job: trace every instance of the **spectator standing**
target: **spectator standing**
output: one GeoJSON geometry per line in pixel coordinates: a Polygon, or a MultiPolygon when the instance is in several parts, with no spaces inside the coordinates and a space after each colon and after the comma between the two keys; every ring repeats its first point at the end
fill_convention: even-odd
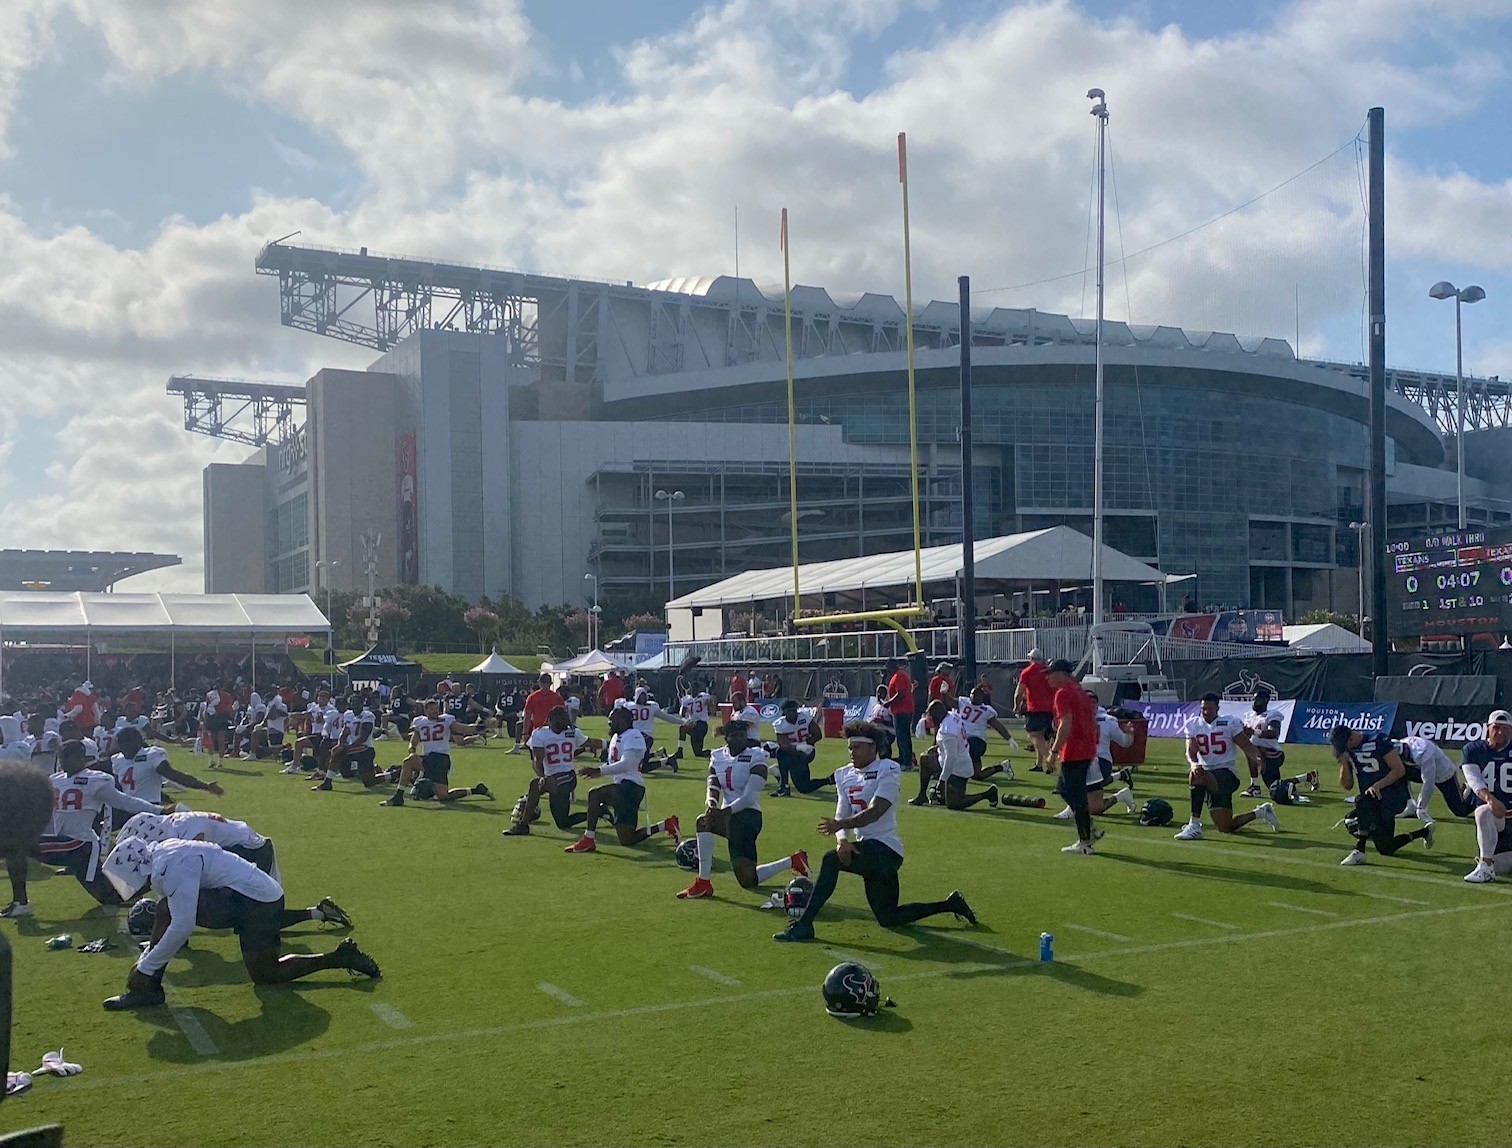
{"type": "Polygon", "coordinates": [[[896,760],[904,771],[914,768],[911,739],[915,708],[914,685],[911,677],[895,658],[889,658],[885,664],[885,669],[888,674],[887,689],[887,707],[892,719],[896,748],[896,760]]]}

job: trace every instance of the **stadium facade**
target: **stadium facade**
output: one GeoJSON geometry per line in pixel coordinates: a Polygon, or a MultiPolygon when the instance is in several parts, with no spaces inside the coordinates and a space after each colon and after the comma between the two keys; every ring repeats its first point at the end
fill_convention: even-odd
{"type": "MultiPolygon", "coordinates": [[[[787,413],[782,292],[731,276],[623,285],[272,244],[259,255],[258,271],[279,276],[284,324],[369,345],[382,352],[366,371],[320,370],[304,388],[305,425],[295,426],[286,386],[249,460],[204,471],[207,592],[302,591],[365,585],[361,534],[381,531],[377,583],[430,583],[466,597],[511,595],[530,605],[582,600],[590,573],[604,596],[616,590],[680,594],[735,573],[789,562],[787,413]],[[249,503],[266,512],[263,536],[245,530],[249,503]]],[[[1107,544],[1171,573],[1195,573],[1199,601],[1260,608],[1354,610],[1367,453],[1365,368],[1297,358],[1285,340],[1105,323],[1107,544]]],[[[837,296],[810,286],[791,292],[797,388],[799,518],[803,560],[821,561],[911,546],[904,310],[890,295],[837,296]]],[[[972,314],[977,537],[1065,524],[1091,532],[1094,325],[1058,314],[998,308],[972,314]]],[[[932,301],[914,313],[924,545],[961,539],[957,306],[932,301]]],[[[1435,410],[1454,377],[1391,371],[1387,420],[1391,530],[1453,522],[1456,475],[1435,410]]],[[[1469,441],[1467,491],[1475,522],[1512,519],[1512,490],[1496,451],[1469,441]]],[[[169,388],[203,401],[219,383],[178,379],[169,388]]]]}

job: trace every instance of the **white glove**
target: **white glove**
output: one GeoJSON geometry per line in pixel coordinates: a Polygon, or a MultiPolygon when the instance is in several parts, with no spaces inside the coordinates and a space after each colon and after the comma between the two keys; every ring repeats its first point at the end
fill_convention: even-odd
{"type": "Polygon", "coordinates": [[[32,1075],[24,1072],[8,1072],[5,1084],[5,1095],[10,1096],[24,1091],[32,1086],[33,1080],[32,1075]]]}
{"type": "Polygon", "coordinates": [[[34,1071],[34,1075],[43,1075],[48,1074],[64,1077],[76,1075],[83,1071],[83,1067],[79,1064],[67,1062],[63,1059],[62,1049],[43,1054],[41,1066],[34,1071]]]}

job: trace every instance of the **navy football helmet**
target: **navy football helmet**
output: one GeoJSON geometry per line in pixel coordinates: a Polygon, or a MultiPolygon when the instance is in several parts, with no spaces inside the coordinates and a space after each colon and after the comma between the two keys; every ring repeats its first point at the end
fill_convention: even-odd
{"type": "Polygon", "coordinates": [[[822,988],[826,1012],[833,1017],[851,1019],[877,1014],[880,1003],[880,990],[878,982],[866,967],[856,962],[845,962],[834,967],[825,977],[822,988]]]}

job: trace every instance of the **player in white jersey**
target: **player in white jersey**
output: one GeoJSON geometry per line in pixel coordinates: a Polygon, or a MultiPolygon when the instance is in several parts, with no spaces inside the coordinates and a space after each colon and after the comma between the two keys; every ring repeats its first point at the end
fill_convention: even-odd
{"type": "Polygon", "coordinates": [[[375,979],[381,975],[378,965],[347,937],[331,953],[281,956],[281,931],[290,915],[284,907],[284,892],[281,884],[249,862],[206,841],[167,840],[153,845],[134,837],[116,846],[102,868],[123,901],[131,899],[149,884],[159,896],[150,943],[129,972],[124,993],[103,1002],[107,1010],[118,1011],[165,1004],[161,978],[170,960],[183,946],[196,925],[213,929],[232,929],[237,933],[245,969],[255,985],[283,984],[325,969],[343,969],[375,979]]]}
{"type": "Polygon", "coordinates": [[[929,704],[925,713],[934,732],[935,745],[919,757],[919,791],[909,804],[920,806],[930,805],[930,786],[934,778],[938,777],[939,802],[953,810],[965,810],[983,801],[993,808],[999,805],[999,790],[991,784],[985,790],[967,796],[966,784],[976,773],[964,725],[959,714],[949,708],[945,701],[937,699],[929,704]]]}
{"type": "Polygon", "coordinates": [[[1397,743],[1398,752],[1406,767],[1409,778],[1421,782],[1416,800],[1409,801],[1401,816],[1414,817],[1431,824],[1433,819],[1429,811],[1430,801],[1435,788],[1441,793],[1451,814],[1457,817],[1472,817],[1474,812],[1469,793],[1461,787],[1456,767],[1440,747],[1428,739],[1418,736],[1410,736],[1397,743]]]}
{"type": "Polygon", "coordinates": [[[745,723],[749,732],[748,736],[753,741],[760,741],[760,727],[762,719],[759,710],[753,705],[748,702],[746,693],[741,692],[732,693],[730,698],[731,710],[731,720],[737,720],[745,723]]]}
{"type": "Polygon", "coordinates": [[[49,776],[57,770],[58,755],[62,740],[54,722],[50,723],[40,712],[29,716],[27,742],[30,748],[29,762],[40,771],[49,776]]]}
{"type": "MultiPolygon", "coordinates": [[[[119,751],[109,759],[111,770],[120,789],[127,794],[155,805],[163,804],[162,784],[165,779],[186,788],[222,796],[225,790],[218,784],[204,782],[169,765],[166,752],[158,746],[145,747],[141,732],[129,725],[119,733],[116,742],[119,751]]],[[[130,815],[117,808],[113,815],[111,829],[119,829],[130,815]]]]}
{"type": "MultiPolygon", "coordinates": [[[[1009,747],[1017,747],[1012,734],[990,702],[990,693],[980,685],[972,689],[969,696],[957,698],[956,712],[963,726],[973,764],[973,779],[981,781],[1003,771],[1006,763],[983,767],[983,761],[987,747],[986,734],[989,727],[1002,736],[1009,747]]],[[[1012,780],[1012,772],[1009,768],[1007,780],[1012,780]]]]}
{"type": "Polygon", "coordinates": [[[811,793],[833,783],[833,774],[814,779],[811,774],[817,743],[823,738],[816,710],[800,708],[796,699],[788,698],[782,702],[780,716],[772,723],[776,741],[771,751],[778,767],[779,782],[774,796],[789,797],[792,787],[805,794],[811,793]]]}
{"type": "Polygon", "coordinates": [[[423,713],[412,720],[409,738],[410,752],[401,765],[396,792],[379,805],[387,807],[402,807],[405,801],[404,788],[414,784],[410,796],[417,799],[433,798],[444,803],[475,795],[494,801],[494,795],[486,784],[480,782],[468,788],[450,788],[449,781],[451,766],[450,751],[453,734],[471,736],[478,732],[478,727],[457,722],[453,716],[442,712],[436,698],[425,702],[423,713]]]}
{"type": "Polygon", "coordinates": [[[329,792],[334,775],[349,779],[354,773],[366,788],[372,788],[382,784],[375,767],[375,750],[373,743],[376,720],[375,715],[354,695],[347,699],[346,707],[341,716],[337,745],[332,751],[322,780],[313,789],[329,792]]]}
{"type": "Polygon", "coordinates": [[[267,701],[263,719],[251,732],[249,752],[253,758],[259,760],[273,753],[279,752],[283,746],[290,715],[288,706],[279,693],[274,691],[267,701]]]}
{"type": "Polygon", "coordinates": [[[1279,823],[1271,803],[1263,803],[1249,813],[1233,814],[1233,796],[1241,787],[1236,765],[1236,753],[1243,752],[1254,776],[1259,774],[1259,754],[1253,745],[1250,733],[1238,716],[1220,714],[1220,696],[1214,692],[1202,696],[1200,713],[1189,720],[1184,730],[1189,776],[1191,812],[1189,822],[1174,836],[1182,841],[1202,838],[1201,814],[1204,803],[1208,804],[1214,824],[1223,833],[1234,833],[1257,818],[1279,831],[1279,823]]]}
{"type": "Polygon", "coordinates": [[[539,799],[545,793],[553,821],[559,829],[571,832],[586,821],[587,813],[573,813],[571,809],[576,787],[577,775],[573,763],[575,756],[582,751],[599,752],[603,742],[587,738],[570,723],[570,711],[562,705],[549,710],[546,725],[535,728],[527,741],[534,773],[526,793],[516,802],[513,825],[502,833],[506,836],[524,836],[529,834],[531,822],[539,818],[539,799]]]}
{"type": "Polygon", "coordinates": [[[611,814],[619,843],[626,846],[639,844],[655,834],[664,831],[670,835],[675,846],[680,840],[678,817],[671,816],[642,829],[638,826],[640,808],[645,798],[645,782],[642,770],[646,749],[644,738],[634,727],[631,711],[624,707],[614,707],[609,716],[610,739],[606,760],[602,766],[579,769],[579,776],[585,778],[609,777],[609,783],[591,790],[588,795],[586,823],[582,836],[564,850],[570,853],[590,853],[596,851],[596,829],[598,821],[606,812],[611,814]]]}
{"type": "Polygon", "coordinates": [[[623,699],[615,703],[616,707],[628,709],[631,714],[633,727],[643,737],[646,748],[646,757],[642,764],[641,773],[648,773],[665,765],[670,766],[675,773],[681,758],[681,744],[676,752],[670,755],[663,751],[660,758],[653,757],[655,740],[654,733],[656,721],[660,720],[678,725],[680,730],[686,725],[680,715],[663,709],[650,694],[646,687],[638,687],[633,698],[627,701],[623,699]]]}
{"type": "Polygon", "coordinates": [[[898,873],[903,863],[903,848],[897,825],[897,807],[900,801],[901,769],[896,761],[878,756],[885,741],[878,729],[868,723],[849,723],[845,729],[851,762],[836,772],[837,805],[834,817],[821,819],[817,832],[835,838],[836,848],[826,853],[821,862],[819,876],[799,913],[797,902],[804,894],[789,887],[789,926],[773,940],[789,942],[814,940],[813,922],[834,891],[841,871],[862,877],[869,906],[877,922],[887,929],[906,925],[937,914],[950,913],[975,925],[977,919],[960,891],[954,891],[943,901],[899,905],[898,873]]]}
{"type": "Polygon", "coordinates": [[[709,729],[709,723],[714,713],[714,703],[706,690],[689,685],[679,703],[679,714],[685,724],[679,739],[680,745],[685,735],[691,742],[693,755],[697,757],[708,757],[705,742],[709,729]]]}
{"type": "Polygon", "coordinates": [[[726,837],[730,863],[739,886],[751,891],[772,877],[791,869],[801,877],[809,877],[807,854],[801,851],[764,865],[757,864],[757,841],[763,825],[759,797],[768,775],[768,756],[762,748],[751,743],[745,723],[732,721],[720,728],[726,746],[714,749],[710,757],[706,807],[696,824],[697,878],[676,896],[682,900],[710,898],[714,892],[711,880],[715,835],[726,837]]]}
{"type": "MultiPolygon", "coordinates": [[[[99,874],[101,842],[95,828],[105,808],[123,809],[130,813],[159,811],[159,807],[119,791],[110,774],[90,769],[83,742],[66,742],[60,750],[60,770],[51,777],[54,813],[46,832],[32,854],[45,863],[66,868],[95,899],[106,906],[120,904],[114,890],[99,874]]],[[[0,914],[4,918],[32,917],[27,888],[28,859],[25,855],[5,858],[12,891],[12,901],[0,914]]]]}

